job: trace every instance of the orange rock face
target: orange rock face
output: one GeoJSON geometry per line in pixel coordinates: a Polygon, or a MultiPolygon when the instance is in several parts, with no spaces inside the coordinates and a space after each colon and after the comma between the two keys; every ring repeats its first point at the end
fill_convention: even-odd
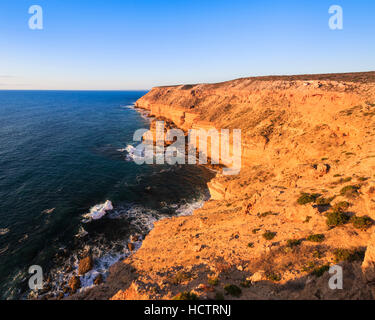
{"type": "Polygon", "coordinates": [[[80,260],[78,268],[78,273],[81,275],[83,275],[89,271],[93,268],[93,261],[91,256],[88,256],[80,260]]]}
{"type": "MultiPolygon", "coordinates": [[[[242,167],[239,175],[229,176],[219,174],[207,184],[212,198],[191,216],[174,217],[156,222],[153,229],[146,237],[138,251],[121,263],[134,268],[133,278],[125,283],[114,299],[138,298],[169,299],[182,292],[193,292],[201,298],[214,298],[226,293],[225,285],[243,286],[240,297],[227,295],[225,299],[351,299],[372,298],[373,285],[364,278],[361,269],[368,269],[368,279],[372,279],[373,267],[373,248],[369,248],[363,268],[361,267],[364,254],[374,230],[373,220],[364,227],[353,223],[353,216],[375,218],[375,72],[357,74],[246,78],[215,84],[186,85],[155,88],[136,102],[138,107],[150,110],[153,115],[170,121],[177,127],[187,130],[193,128],[242,129],[242,167]],[[329,275],[327,267],[338,263],[344,266],[344,289],[333,291],[328,288],[329,275]],[[200,289],[214,285],[215,292],[200,289]]],[[[119,271],[106,284],[113,287],[121,276],[119,271]]]]}

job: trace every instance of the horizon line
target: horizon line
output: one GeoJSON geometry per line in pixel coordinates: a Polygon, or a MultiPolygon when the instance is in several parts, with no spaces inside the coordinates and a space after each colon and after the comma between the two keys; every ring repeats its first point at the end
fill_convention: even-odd
{"type": "Polygon", "coordinates": [[[119,89],[0,89],[0,91],[75,91],[80,92],[84,91],[101,92],[105,91],[112,92],[116,91],[119,92],[140,91],[149,91],[152,89],[123,89],[125,90],[119,89]]]}

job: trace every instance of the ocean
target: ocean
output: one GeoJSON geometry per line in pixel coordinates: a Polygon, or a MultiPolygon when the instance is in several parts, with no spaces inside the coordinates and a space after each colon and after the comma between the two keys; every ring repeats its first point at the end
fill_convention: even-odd
{"type": "Polygon", "coordinates": [[[129,237],[135,234],[141,239],[134,244],[137,250],[141,245],[141,241],[150,230],[156,220],[176,215],[191,214],[194,209],[200,207],[208,196],[206,183],[214,174],[202,166],[182,165],[137,165],[132,160],[133,133],[138,129],[149,127],[149,118],[132,107],[135,101],[147,92],[139,91],[0,91],[0,299],[30,299],[28,268],[33,265],[40,265],[43,270],[45,289],[40,293],[52,296],[61,294],[69,278],[76,273],[79,258],[82,252],[91,252],[94,258],[94,269],[81,278],[83,289],[93,286],[93,280],[99,273],[106,277],[109,266],[130,254],[127,248],[129,237]],[[107,199],[113,203],[114,209],[100,220],[86,221],[83,216],[95,205],[104,203],[107,199]]]}

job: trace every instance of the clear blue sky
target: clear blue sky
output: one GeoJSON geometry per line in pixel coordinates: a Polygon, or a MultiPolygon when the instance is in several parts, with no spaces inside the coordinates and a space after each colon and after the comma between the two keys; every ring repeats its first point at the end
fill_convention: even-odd
{"type": "Polygon", "coordinates": [[[255,75],[317,73],[375,70],[375,0],[273,0],[229,0],[162,0],[100,0],[0,0],[0,89],[148,89],[153,86],[182,83],[214,82],[255,75]],[[333,31],[328,28],[328,8],[334,4],[342,5],[344,12],[344,29],[333,31]],[[44,30],[30,30],[28,26],[28,8],[35,4],[42,6],[44,15],[44,30]]]}

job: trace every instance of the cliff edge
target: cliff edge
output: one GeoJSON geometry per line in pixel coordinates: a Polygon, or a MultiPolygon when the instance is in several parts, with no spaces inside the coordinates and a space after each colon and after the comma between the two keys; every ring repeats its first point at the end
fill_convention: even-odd
{"type": "Polygon", "coordinates": [[[148,234],[139,250],[122,262],[113,265],[106,283],[78,295],[75,298],[145,299],[198,298],[209,299],[372,299],[375,258],[373,253],[375,209],[375,72],[362,73],[245,78],[214,84],[179,85],[154,88],[135,103],[137,107],[149,110],[152,116],[170,121],[175,126],[186,130],[194,128],[242,129],[242,166],[240,174],[231,176],[219,174],[208,184],[212,198],[191,216],[175,217],[156,222],[153,230],[148,234]],[[343,290],[333,290],[327,285],[331,275],[327,272],[332,264],[343,267],[343,290]]]}

